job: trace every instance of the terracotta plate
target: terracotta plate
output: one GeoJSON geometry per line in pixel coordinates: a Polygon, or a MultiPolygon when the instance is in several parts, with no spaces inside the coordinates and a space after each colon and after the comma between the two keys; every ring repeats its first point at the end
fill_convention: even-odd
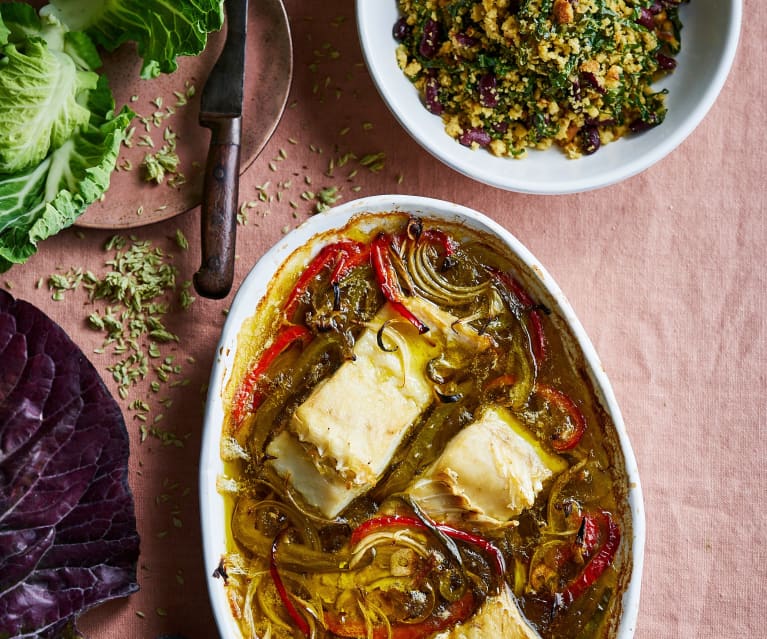
{"type": "MultiPolygon", "coordinates": [[[[180,58],[177,72],[150,80],[141,80],[139,76],[141,62],[132,46],[125,45],[112,54],[104,54],[104,71],[109,79],[118,109],[125,103],[150,122],[147,126],[138,117],[132,122],[135,128],[130,147],[123,147],[118,160],[118,170],[112,174],[110,187],[102,201],[94,203],[75,223],[81,227],[117,229],[141,226],[170,218],[197,206],[201,198],[202,179],[210,133],[198,125],[199,97],[204,83],[223,46],[225,32],[211,34],[206,50],[200,56],[180,58]],[[179,172],[186,178],[182,185],[166,178],[162,183],[146,182],[141,164],[147,153],[156,154],[167,142],[164,138],[166,128],[176,134],[176,148],[180,161],[179,172]],[[148,146],[147,136],[152,139],[154,147],[148,146]]],[[[245,171],[257,157],[275,129],[286,104],[292,73],[292,48],[287,16],[281,0],[262,0],[249,2],[249,15],[242,131],[241,172],[245,171]]]]}

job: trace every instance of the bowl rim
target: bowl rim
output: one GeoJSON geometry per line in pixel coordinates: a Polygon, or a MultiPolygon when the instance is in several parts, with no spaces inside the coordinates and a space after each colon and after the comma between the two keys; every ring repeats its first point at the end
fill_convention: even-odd
{"type": "Polygon", "coordinates": [[[278,241],[257,261],[241,284],[233,300],[216,349],[209,382],[204,416],[199,471],[199,493],[203,556],[209,598],[220,634],[227,639],[242,636],[232,616],[222,583],[215,573],[225,548],[224,497],[217,491],[217,479],[223,469],[220,453],[221,426],[224,413],[222,391],[228,381],[242,323],[253,315],[274,274],[288,256],[320,234],[342,228],[353,216],[365,213],[406,212],[461,223],[494,236],[520,260],[539,286],[552,297],[581,350],[597,394],[613,421],[625,462],[628,484],[628,502],[632,520],[631,576],[623,594],[621,619],[616,634],[616,639],[632,639],[636,628],[643,568],[646,527],[644,506],[638,466],[615,394],[594,347],[566,297],[546,269],[512,233],[483,213],[465,206],[434,198],[397,194],[366,197],[350,201],[310,218],[278,241]]]}
{"type": "MultiPolygon", "coordinates": [[[[386,68],[392,64],[396,43],[393,39],[390,60],[373,46],[373,32],[380,32],[381,25],[375,18],[374,6],[378,7],[383,0],[355,0],[357,30],[363,57],[376,89],[392,114],[407,133],[425,150],[444,164],[467,177],[494,187],[519,193],[545,195],[562,195],[588,191],[609,186],[634,176],[660,161],[680,145],[702,121],[714,104],[724,85],[735,57],[740,36],[742,17],[742,0],[728,0],[730,7],[723,53],[700,99],[682,120],[680,125],[661,137],[659,142],[649,152],[632,156],[626,163],[616,163],[605,171],[579,175],[569,178],[544,176],[531,184],[529,177],[515,177],[513,172],[496,171],[487,173],[471,154],[479,152],[464,148],[442,131],[443,138],[429,138],[422,132],[426,114],[433,118],[422,105],[420,110],[403,108],[396,91],[409,83],[401,72],[402,84],[398,79],[396,86],[387,81],[386,68]]],[[[499,158],[492,157],[500,162],[525,162],[525,159],[499,158]]],[[[597,156],[587,156],[576,161],[584,163],[597,156]]],[[[620,145],[628,141],[621,138],[610,145],[620,145]]],[[[531,150],[532,153],[545,153],[554,149],[542,151],[531,150]]],[[[384,26],[390,34],[392,28],[384,26]]]]}

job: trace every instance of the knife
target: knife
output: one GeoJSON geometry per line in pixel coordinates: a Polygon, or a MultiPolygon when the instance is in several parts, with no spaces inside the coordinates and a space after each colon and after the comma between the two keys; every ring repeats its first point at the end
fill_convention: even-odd
{"type": "Polygon", "coordinates": [[[225,297],[231,289],[234,275],[234,261],[236,241],[236,215],[238,203],[242,108],[248,7],[248,0],[225,0],[227,31],[224,47],[207,80],[201,95],[199,124],[212,130],[204,177],[201,210],[201,266],[193,278],[196,291],[205,298],[220,299],[225,297]]]}

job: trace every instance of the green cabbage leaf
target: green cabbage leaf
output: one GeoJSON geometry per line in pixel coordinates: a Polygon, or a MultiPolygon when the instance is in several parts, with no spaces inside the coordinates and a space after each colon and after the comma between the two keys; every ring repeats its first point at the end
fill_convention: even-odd
{"type": "Polygon", "coordinates": [[[85,33],[70,31],[54,16],[38,16],[30,6],[22,3],[0,3],[0,272],[9,269],[13,264],[25,262],[35,251],[39,242],[71,225],[86,208],[104,194],[116,163],[120,145],[134,114],[126,107],[116,114],[113,97],[105,78],[94,71],[101,63],[94,44],[85,33]]]}
{"type": "Polygon", "coordinates": [[[177,70],[177,56],[197,55],[204,50],[209,32],[219,30],[224,20],[223,0],[51,0],[51,4],[43,9],[43,13],[55,16],[73,31],[85,31],[99,45],[112,52],[125,42],[135,42],[139,56],[143,59],[141,77],[146,79],[177,70]]]}

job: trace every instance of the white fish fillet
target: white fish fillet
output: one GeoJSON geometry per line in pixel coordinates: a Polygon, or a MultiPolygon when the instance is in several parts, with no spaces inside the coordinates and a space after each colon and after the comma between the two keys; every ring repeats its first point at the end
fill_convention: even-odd
{"type": "Polygon", "coordinates": [[[490,343],[471,329],[456,323],[456,318],[427,301],[412,299],[407,304],[415,314],[424,317],[431,330],[422,336],[386,304],[357,341],[354,348],[355,360],[344,363],[330,378],[320,383],[294,414],[288,430],[279,434],[266,449],[273,466],[280,475],[286,477],[307,502],[317,508],[327,517],[333,518],[356,497],[372,488],[389,465],[394,454],[411,427],[434,400],[432,384],[425,374],[428,362],[448,349],[481,349],[490,343]],[[392,328],[385,331],[384,338],[387,346],[402,343],[396,352],[386,352],[377,345],[377,331],[386,320],[392,321],[392,328]],[[393,341],[391,331],[396,331],[401,337],[393,341]]]}
{"type": "Polygon", "coordinates": [[[535,440],[507,410],[501,407],[491,407],[483,411],[477,420],[462,430],[450,441],[441,455],[407,490],[431,517],[440,522],[457,523],[468,521],[496,526],[505,524],[533,504],[545,481],[565,468],[566,464],[556,456],[545,452],[535,440]]]}

